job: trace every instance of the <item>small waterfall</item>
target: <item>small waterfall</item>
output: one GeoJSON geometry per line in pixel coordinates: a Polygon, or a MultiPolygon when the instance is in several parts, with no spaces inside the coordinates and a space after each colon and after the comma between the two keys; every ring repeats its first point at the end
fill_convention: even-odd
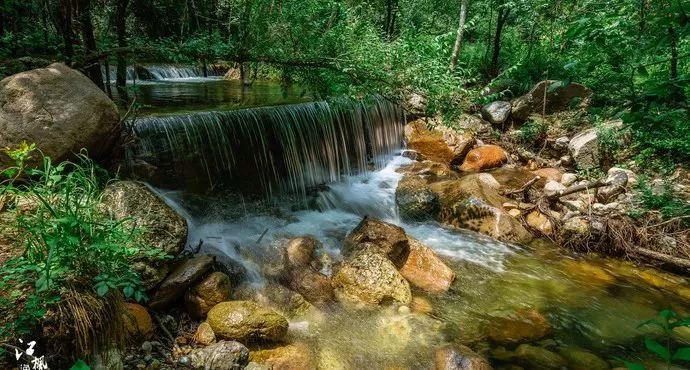
{"type": "Polygon", "coordinates": [[[381,168],[385,163],[385,157],[402,147],[404,115],[400,107],[380,97],[360,101],[342,100],[331,102],[317,102],[219,112],[208,112],[169,116],[150,116],[137,119],[132,125],[136,140],[128,149],[128,155],[134,172],[140,175],[142,166],[146,168],[148,180],[165,187],[206,188],[226,185],[246,192],[261,193],[271,196],[286,193],[303,196],[325,184],[340,181],[346,176],[365,172],[371,168],[381,168]],[[156,175],[151,176],[152,167],[156,175]]]}
{"type": "MultiPolygon", "coordinates": [[[[157,64],[153,65],[136,65],[127,67],[127,81],[142,80],[163,80],[193,78],[200,78],[204,77],[203,68],[194,66],[170,64],[157,64]]],[[[207,77],[218,77],[223,76],[227,69],[214,65],[207,65],[207,77]]],[[[104,81],[107,77],[111,81],[116,81],[117,66],[110,66],[107,74],[104,66],[101,66],[104,81]]]]}

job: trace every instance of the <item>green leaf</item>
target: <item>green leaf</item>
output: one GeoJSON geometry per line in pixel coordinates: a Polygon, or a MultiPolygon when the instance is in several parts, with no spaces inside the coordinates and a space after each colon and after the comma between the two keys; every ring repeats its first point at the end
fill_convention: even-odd
{"type": "Polygon", "coordinates": [[[126,298],[129,298],[133,296],[134,292],[134,289],[130,284],[123,289],[123,292],[126,298]]]}
{"type": "Polygon", "coordinates": [[[645,345],[647,349],[657,355],[661,358],[668,362],[671,357],[669,350],[658,342],[653,339],[649,338],[645,338],[645,345]]]}
{"type": "Polygon", "coordinates": [[[84,362],[84,361],[80,359],[76,361],[69,370],[89,370],[91,369],[89,365],[84,362]]]}
{"type": "Polygon", "coordinates": [[[624,361],[624,364],[628,370],[646,370],[645,366],[641,364],[637,363],[630,362],[624,361]]]}
{"type": "Polygon", "coordinates": [[[690,347],[682,347],[677,350],[674,354],[672,358],[672,360],[676,361],[677,360],[690,361],[690,347]]]}
{"type": "Polygon", "coordinates": [[[671,319],[672,318],[676,317],[676,313],[673,311],[669,309],[665,309],[661,311],[660,310],[659,315],[667,321],[671,319]]]}
{"type": "Polygon", "coordinates": [[[98,295],[102,297],[106,295],[109,289],[109,288],[107,284],[99,284],[96,291],[98,295]]]}

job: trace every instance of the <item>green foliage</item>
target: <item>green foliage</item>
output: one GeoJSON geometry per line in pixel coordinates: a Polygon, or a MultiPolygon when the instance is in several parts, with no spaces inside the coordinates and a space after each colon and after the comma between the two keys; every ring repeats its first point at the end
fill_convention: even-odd
{"type": "Polygon", "coordinates": [[[90,370],[91,368],[88,364],[83,361],[84,360],[79,359],[71,366],[69,370],[90,370]]]}
{"type": "Polygon", "coordinates": [[[52,305],[58,302],[65,289],[92,290],[102,297],[112,290],[121,291],[125,297],[140,301],[146,299],[138,273],[133,270],[131,262],[134,257],[144,255],[154,258],[164,258],[163,253],[146,245],[141,240],[142,229],[126,225],[125,220],[113,220],[101,204],[101,191],[104,184],[102,173],[85,155],[79,155],[79,163],[63,162],[54,166],[48,157],[43,157],[41,169],[27,167],[24,162],[31,155],[33,146],[23,145],[20,149],[8,151],[9,156],[17,160],[17,166],[3,171],[9,178],[0,184],[0,194],[27,205],[26,209],[15,208],[9,211],[14,217],[15,251],[4,251],[12,256],[0,268],[0,291],[5,292],[0,298],[0,308],[9,314],[0,320],[0,338],[5,338],[12,334],[25,334],[32,330],[52,305]]]}
{"type": "Polygon", "coordinates": [[[690,214],[690,201],[681,193],[675,191],[671,182],[667,181],[658,186],[648,183],[650,182],[644,177],[640,179],[638,187],[641,202],[637,209],[633,210],[633,216],[638,216],[650,211],[658,211],[664,219],[683,216],[690,214]]]}
{"type": "Polygon", "coordinates": [[[518,137],[519,141],[524,145],[530,147],[540,146],[543,141],[546,137],[548,127],[544,122],[536,120],[530,120],[523,125],[520,129],[518,137]]]}
{"type": "MultiPolygon", "coordinates": [[[[666,344],[661,343],[655,339],[647,336],[644,341],[645,347],[649,352],[664,361],[668,369],[674,364],[683,365],[690,361],[690,347],[685,347],[673,348],[671,339],[674,329],[682,327],[690,327],[690,318],[679,317],[677,313],[669,309],[665,309],[660,311],[657,317],[648,320],[640,324],[638,328],[645,326],[653,326],[661,329],[666,344]]],[[[645,366],[639,363],[624,361],[626,367],[631,370],[644,370],[645,366]]]]}

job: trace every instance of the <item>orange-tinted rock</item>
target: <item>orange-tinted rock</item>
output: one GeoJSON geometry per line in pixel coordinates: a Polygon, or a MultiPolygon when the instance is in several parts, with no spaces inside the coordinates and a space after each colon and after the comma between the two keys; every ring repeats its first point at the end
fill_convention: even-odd
{"type": "Polygon", "coordinates": [[[125,305],[127,310],[123,314],[123,319],[126,331],[129,337],[133,339],[141,338],[146,339],[150,339],[153,334],[153,326],[152,319],[146,308],[136,303],[126,303],[125,305]]]}
{"type": "Polygon", "coordinates": [[[508,159],[506,153],[501,147],[494,145],[486,145],[471,150],[467,155],[460,169],[466,172],[474,172],[486,170],[493,168],[499,167],[506,163],[508,159]]]}
{"type": "Polygon", "coordinates": [[[533,174],[540,176],[540,177],[545,180],[544,183],[549,180],[560,182],[562,178],[563,174],[559,169],[553,168],[543,168],[533,171],[533,174]]]}
{"type": "Polygon", "coordinates": [[[526,221],[531,227],[545,235],[551,235],[553,232],[553,227],[549,219],[545,215],[538,211],[531,211],[527,216],[526,221]]]}
{"type": "Polygon", "coordinates": [[[198,327],[194,335],[194,341],[201,345],[207,346],[211,344],[216,342],[215,334],[212,329],[210,325],[206,322],[202,322],[198,327]]]}
{"type": "Polygon", "coordinates": [[[229,300],[231,293],[231,283],[229,277],[225,274],[221,272],[214,272],[204,279],[199,283],[185,293],[185,302],[188,312],[194,317],[198,319],[203,318],[212,307],[221,302],[229,300]]]}
{"type": "Polygon", "coordinates": [[[454,280],[456,276],[453,272],[432,250],[415,239],[409,238],[410,252],[408,257],[405,263],[400,270],[403,277],[414,286],[433,293],[439,293],[447,291],[454,280]]]}
{"type": "Polygon", "coordinates": [[[305,343],[298,342],[296,343],[270,349],[259,350],[250,352],[250,361],[263,365],[270,369],[291,370],[305,370],[316,369],[316,364],[310,349],[305,343]]]}
{"type": "Polygon", "coordinates": [[[411,311],[424,314],[428,314],[433,311],[433,307],[429,301],[425,298],[420,296],[413,296],[410,305],[411,311]]]}
{"type": "Polygon", "coordinates": [[[445,127],[433,130],[429,130],[425,122],[419,120],[411,122],[407,125],[405,131],[408,148],[414,150],[419,153],[425,158],[434,162],[438,162],[446,164],[457,164],[461,163],[467,153],[475,143],[474,137],[468,133],[459,133],[452,129],[445,127]]]}

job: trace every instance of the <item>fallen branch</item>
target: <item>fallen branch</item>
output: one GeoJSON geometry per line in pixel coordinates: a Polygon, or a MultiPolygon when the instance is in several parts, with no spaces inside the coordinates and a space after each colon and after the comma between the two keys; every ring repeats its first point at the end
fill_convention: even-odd
{"type": "Polygon", "coordinates": [[[634,250],[635,253],[648,258],[661,262],[672,265],[678,268],[690,270],[690,260],[672,256],[666,254],[643,248],[638,248],[634,250]]]}
{"type": "Polygon", "coordinates": [[[538,181],[542,178],[540,176],[536,176],[536,177],[527,182],[523,187],[517,190],[512,191],[505,193],[506,196],[511,195],[518,194],[522,194],[524,203],[525,202],[529,202],[529,198],[528,193],[529,189],[538,181]]]}
{"type": "Polygon", "coordinates": [[[564,196],[565,196],[582,191],[594,189],[605,186],[609,186],[609,182],[601,179],[595,181],[579,185],[572,186],[562,190],[558,191],[555,193],[545,198],[551,202],[553,202],[564,196]]]}

